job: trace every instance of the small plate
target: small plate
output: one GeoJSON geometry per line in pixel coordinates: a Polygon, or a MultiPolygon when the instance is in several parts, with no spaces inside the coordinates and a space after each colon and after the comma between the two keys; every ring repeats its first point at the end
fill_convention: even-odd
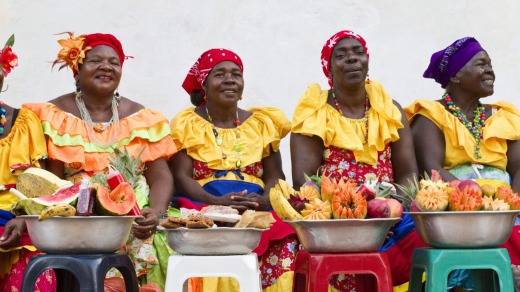
{"type": "Polygon", "coordinates": [[[223,222],[234,223],[238,222],[241,218],[241,215],[237,214],[228,214],[224,215],[220,214],[213,214],[209,213],[211,214],[202,214],[203,217],[214,220],[215,221],[223,222]]]}

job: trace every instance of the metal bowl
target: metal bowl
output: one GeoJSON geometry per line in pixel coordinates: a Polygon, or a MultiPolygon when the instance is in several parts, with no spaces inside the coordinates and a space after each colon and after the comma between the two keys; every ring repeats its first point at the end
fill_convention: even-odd
{"type": "Polygon", "coordinates": [[[167,239],[170,247],[179,254],[192,255],[237,255],[250,253],[258,246],[262,233],[266,229],[248,228],[220,227],[204,229],[190,229],[181,227],[174,229],[164,229],[167,234],[167,239]]]}
{"type": "Polygon", "coordinates": [[[296,231],[299,239],[305,250],[314,253],[349,253],[372,252],[377,251],[383,244],[390,228],[396,223],[402,219],[399,218],[372,218],[368,219],[343,219],[321,220],[296,220],[292,221],[286,220],[285,222],[291,225],[296,231]]]}
{"type": "Polygon", "coordinates": [[[513,211],[468,211],[458,212],[454,211],[434,212],[404,212],[412,216],[417,232],[425,244],[435,248],[492,248],[500,245],[507,241],[512,231],[515,220],[520,211],[515,210],[513,211]]]}
{"type": "Polygon", "coordinates": [[[38,216],[32,215],[17,216],[25,219],[29,235],[35,247],[44,253],[55,254],[82,254],[105,253],[113,253],[120,249],[125,244],[131,229],[134,219],[140,216],[82,216],[60,217],[53,217],[42,221],[38,221],[38,216]]]}

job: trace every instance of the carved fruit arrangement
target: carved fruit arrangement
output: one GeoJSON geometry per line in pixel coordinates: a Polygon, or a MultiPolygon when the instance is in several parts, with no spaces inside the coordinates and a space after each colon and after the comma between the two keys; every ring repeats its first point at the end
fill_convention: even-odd
{"type": "Polygon", "coordinates": [[[342,179],[338,181],[325,176],[317,177],[319,176],[306,177],[307,182],[301,186],[299,192],[290,187],[284,180],[279,180],[271,190],[269,195],[271,204],[274,210],[281,219],[290,220],[296,220],[300,219],[311,220],[338,219],[356,219],[402,217],[403,208],[400,202],[394,199],[388,198],[390,189],[394,189],[391,184],[384,185],[377,182],[374,174],[373,178],[368,176],[364,185],[358,186],[353,182],[342,179]],[[369,215],[370,203],[376,196],[385,210],[382,215],[381,212],[376,211],[372,217],[369,215]]]}

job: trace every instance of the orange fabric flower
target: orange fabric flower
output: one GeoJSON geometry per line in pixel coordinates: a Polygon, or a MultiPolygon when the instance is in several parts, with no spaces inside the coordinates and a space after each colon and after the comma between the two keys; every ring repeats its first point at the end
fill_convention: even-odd
{"type": "Polygon", "coordinates": [[[4,75],[4,77],[8,75],[14,67],[18,65],[18,59],[17,55],[13,52],[11,47],[5,47],[4,49],[0,51],[0,59],[2,68],[4,75]]]}
{"type": "Polygon", "coordinates": [[[68,32],[64,32],[69,34],[69,39],[64,39],[58,40],[58,42],[62,48],[58,54],[57,59],[53,62],[53,66],[59,63],[65,63],[58,68],[61,69],[66,66],[68,66],[72,69],[77,71],[80,63],[81,65],[85,56],[85,52],[92,48],[90,46],[84,47],[85,34],[75,37],[74,33],[68,32]]]}

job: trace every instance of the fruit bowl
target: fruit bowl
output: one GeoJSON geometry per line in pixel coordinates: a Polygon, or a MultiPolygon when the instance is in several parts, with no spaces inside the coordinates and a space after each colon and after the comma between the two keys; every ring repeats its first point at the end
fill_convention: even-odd
{"type": "Polygon", "coordinates": [[[125,244],[131,229],[134,219],[141,216],[87,216],[53,217],[42,221],[38,221],[38,215],[23,215],[16,217],[25,219],[29,235],[35,247],[42,252],[52,254],[83,254],[106,253],[113,253],[120,249],[125,244]]]}
{"type": "Polygon", "coordinates": [[[350,253],[373,252],[377,251],[383,244],[386,238],[388,232],[392,226],[401,220],[401,218],[373,218],[369,219],[342,219],[320,220],[283,220],[295,229],[299,239],[302,244],[304,249],[312,253],[350,253]]]}
{"type": "Polygon", "coordinates": [[[166,233],[167,240],[170,247],[179,254],[192,255],[237,255],[250,253],[258,246],[263,231],[268,229],[248,228],[220,227],[201,229],[190,229],[182,227],[181,228],[169,229],[158,227],[158,230],[164,230],[166,233]]]}
{"type": "Polygon", "coordinates": [[[510,236],[513,228],[516,217],[520,214],[520,210],[514,210],[510,211],[467,211],[459,212],[455,211],[433,212],[404,212],[412,216],[417,232],[425,244],[435,248],[491,248],[499,246],[506,242],[510,236]]]}

